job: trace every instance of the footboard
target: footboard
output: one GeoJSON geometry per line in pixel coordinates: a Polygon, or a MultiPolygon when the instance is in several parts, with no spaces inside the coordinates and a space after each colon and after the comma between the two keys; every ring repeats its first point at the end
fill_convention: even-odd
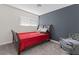
{"type": "Polygon", "coordinates": [[[20,55],[20,49],[19,51],[20,48],[20,44],[19,46],[20,42],[19,37],[18,38],[18,33],[14,32],[16,31],[11,30],[13,37],[13,43],[16,49],[18,55],[19,53],[20,55]]]}

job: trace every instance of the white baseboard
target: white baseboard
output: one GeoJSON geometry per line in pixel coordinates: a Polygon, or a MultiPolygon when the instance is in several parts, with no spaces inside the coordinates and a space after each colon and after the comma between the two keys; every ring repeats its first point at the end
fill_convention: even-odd
{"type": "Polygon", "coordinates": [[[6,44],[13,43],[11,41],[7,41],[5,42],[0,42],[0,45],[5,45],[6,44]]]}
{"type": "Polygon", "coordinates": [[[50,41],[57,44],[60,44],[60,42],[53,40],[50,41]]]}

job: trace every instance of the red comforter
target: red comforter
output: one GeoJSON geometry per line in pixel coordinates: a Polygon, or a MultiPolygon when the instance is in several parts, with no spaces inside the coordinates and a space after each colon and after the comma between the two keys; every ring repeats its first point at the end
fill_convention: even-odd
{"type": "Polygon", "coordinates": [[[18,33],[19,39],[20,40],[19,47],[20,52],[27,48],[31,47],[38,44],[47,40],[49,40],[49,33],[45,33],[35,32],[28,32],[24,33],[18,33]]]}

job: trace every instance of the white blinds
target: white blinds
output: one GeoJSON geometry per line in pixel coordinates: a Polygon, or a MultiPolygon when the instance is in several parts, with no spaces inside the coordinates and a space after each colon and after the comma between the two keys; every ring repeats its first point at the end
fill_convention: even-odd
{"type": "Polygon", "coordinates": [[[32,19],[29,17],[21,16],[20,20],[20,24],[23,26],[37,26],[38,24],[38,19],[33,19],[32,17],[32,19]]]}

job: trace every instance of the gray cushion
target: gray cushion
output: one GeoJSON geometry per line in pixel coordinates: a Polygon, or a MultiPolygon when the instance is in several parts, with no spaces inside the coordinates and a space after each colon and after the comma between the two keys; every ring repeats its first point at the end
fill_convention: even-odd
{"type": "Polygon", "coordinates": [[[78,40],[79,42],[79,33],[70,33],[69,36],[70,37],[75,40],[78,40]]]}

